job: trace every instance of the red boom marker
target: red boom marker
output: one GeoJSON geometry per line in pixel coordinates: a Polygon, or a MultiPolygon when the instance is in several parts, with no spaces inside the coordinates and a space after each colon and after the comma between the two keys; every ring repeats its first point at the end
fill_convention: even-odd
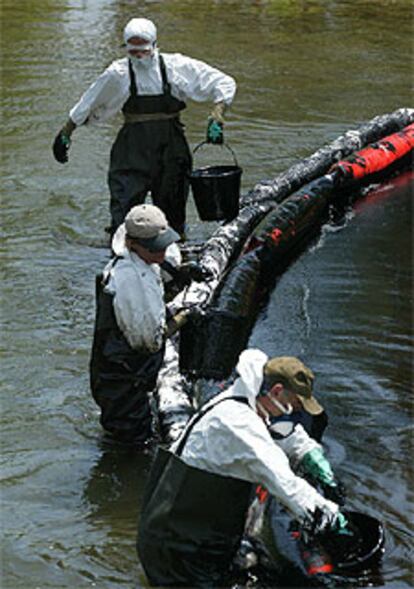
{"type": "Polygon", "coordinates": [[[358,180],[384,170],[392,164],[407,155],[414,147],[414,124],[411,124],[399,132],[389,136],[365,148],[346,160],[339,161],[330,171],[334,172],[339,169],[346,178],[351,178],[358,180]]]}

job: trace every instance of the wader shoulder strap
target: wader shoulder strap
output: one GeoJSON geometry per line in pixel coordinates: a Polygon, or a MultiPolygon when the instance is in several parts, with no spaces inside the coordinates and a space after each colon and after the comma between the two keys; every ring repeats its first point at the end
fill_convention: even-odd
{"type": "MultiPolygon", "coordinates": [[[[159,64],[161,75],[162,80],[163,94],[171,94],[171,90],[170,85],[168,81],[165,64],[164,60],[161,54],[159,54],[159,64]]],[[[130,59],[128,59],[128,63],[130,79],[130,92],[131,96],[136,97],[137,95],[137,90],[135,74],[133,70],[132,63],[130,59]]]]}
{"type": "Polygon", "coordinates": [[[123,259],[123,256],[115,255],[113,259],[111,261],[112,264],[108,270],[106,275],[105,276],[103,272],[97,275],[97,280],[102,287],[104,287],[108,284],[110,277],[110,270],[112,270],[120,259],[123,259]]]}
{"type": "Polygon", "coordinates": [[[123,256],[114,256],[111,261],[112,263],[111,267],[108,270],[108,274],[107,272],[106,277],[102,271],[102,274],[97,275],[101,277],[101,281],[100,281],[102,286],[106,286],[108,284],[111,273],[112,268],[116,268],[115,267],[119,261],[123,259],[123,256]]]}
{"type": "Polygon", "coordinates": [[[218,401],[218,402],[212,404],[205,408],[200,410],[198,414],[194,416],[194,417],[187,427],[183,435],[175,453],[178,456],[180,456],[182,452],[189,435],[194,427],[200,420],[204,415],[219,404],[225,401],[231,400],[246,404],[248,405],[248,401],[246,397],[227,397],[218,401]]]}
{"type": "Polygon", "coordinates": [[[137,89],[135,75],[133,70],[132,63],[130,59],[128,59],[128,64],[130,80],[130,95],[134,97],[138,96],[137,95],[137,89]]]}
{"type": "Polygon", "coordinates": [[[159,63],[162,80],[163,88],[163,93],[166,94],[171,94],[171,89],[167,76],[165,63],[163,58],[161,54],[159,54],[159,63]]]}

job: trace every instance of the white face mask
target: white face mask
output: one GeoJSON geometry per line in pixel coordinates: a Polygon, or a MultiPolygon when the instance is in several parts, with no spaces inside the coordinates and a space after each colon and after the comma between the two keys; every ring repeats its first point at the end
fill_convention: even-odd
{"type": "Polygon", "coordinates": [[[154,56],[153,52],[152,54],[141,57],[140,57],[129,55],[129,59],[130,59],[133,65],[140,67],[148,68],[152,65],[154,56]]]}

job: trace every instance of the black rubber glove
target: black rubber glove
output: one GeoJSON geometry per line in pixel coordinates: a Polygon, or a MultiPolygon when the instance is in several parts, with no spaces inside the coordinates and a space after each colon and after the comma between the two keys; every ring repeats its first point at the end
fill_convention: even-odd
{"type": "Polygon", "coordinates": [[[76,128],[76,124],[69,118],[65,124],[59,132],[56,137],[53,144],[53,153],[56,160],[60,163],[66,163],[68,160],[68,152],[71,142],[71,136],[73,132],[76,128]]]}
{"type": "Polygon", "coordinates": [[[53,154],[56,160],[60,163],[66,163],[68,160],[68,152],[71,142],[70,137],[63,132],[64,131],[59,131],[54,141],[53,146],[53,154]]]}
{"type": "Polygon", "coordinates": [[[172,278],[175,286],[182,289],[189,285],[193,281],[200,282],[209,280],[213,277],[210,271],[200,266],[197,262],[191,261],[183,264],[177,268],[165,260],[161,265],[161,268],[169,274],[172,278]]]}
{"type": "Polygon", "coordinates": [[[345,505],[346,499],[346,491],[344,486],[342,482],[335,478],[334,483],[330,485],[326,484],[321,484],[321,488],[325,497],[326,498],[336,503],[341,507],[345,505]]]}
{"type": "Polygon", "coordinates": [[[300,525],[301,537],[305,543],[313,542],[316,536],[330,537],[335,535],[352,536],[352,532],[349,528],[349,523],[346,517],[339,511],[335,514],[316,508],[314,512],[309,514],[305,521],[300,525]]]}

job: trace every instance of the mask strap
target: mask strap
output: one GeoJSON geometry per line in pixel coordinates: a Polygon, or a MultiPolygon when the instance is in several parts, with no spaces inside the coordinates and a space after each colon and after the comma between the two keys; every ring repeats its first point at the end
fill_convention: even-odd
{"type": "Polygon", "coordinates": [[[269,399],[274,406],[279,409],[282,413],[286,415],[290,415],[293,411],[293,407],[289,402],[286,406],[281,403],[277,400],[269,396],[269,399]]]}
{"type": "Polygon", "coordinates": [[[266,409],[265,409],[260,401],[260,399],[257,399],[257,404],[259,407],[259,411],[262,415],[264,418],[266,422],[270,422],[270,416],[266,409]]]}

